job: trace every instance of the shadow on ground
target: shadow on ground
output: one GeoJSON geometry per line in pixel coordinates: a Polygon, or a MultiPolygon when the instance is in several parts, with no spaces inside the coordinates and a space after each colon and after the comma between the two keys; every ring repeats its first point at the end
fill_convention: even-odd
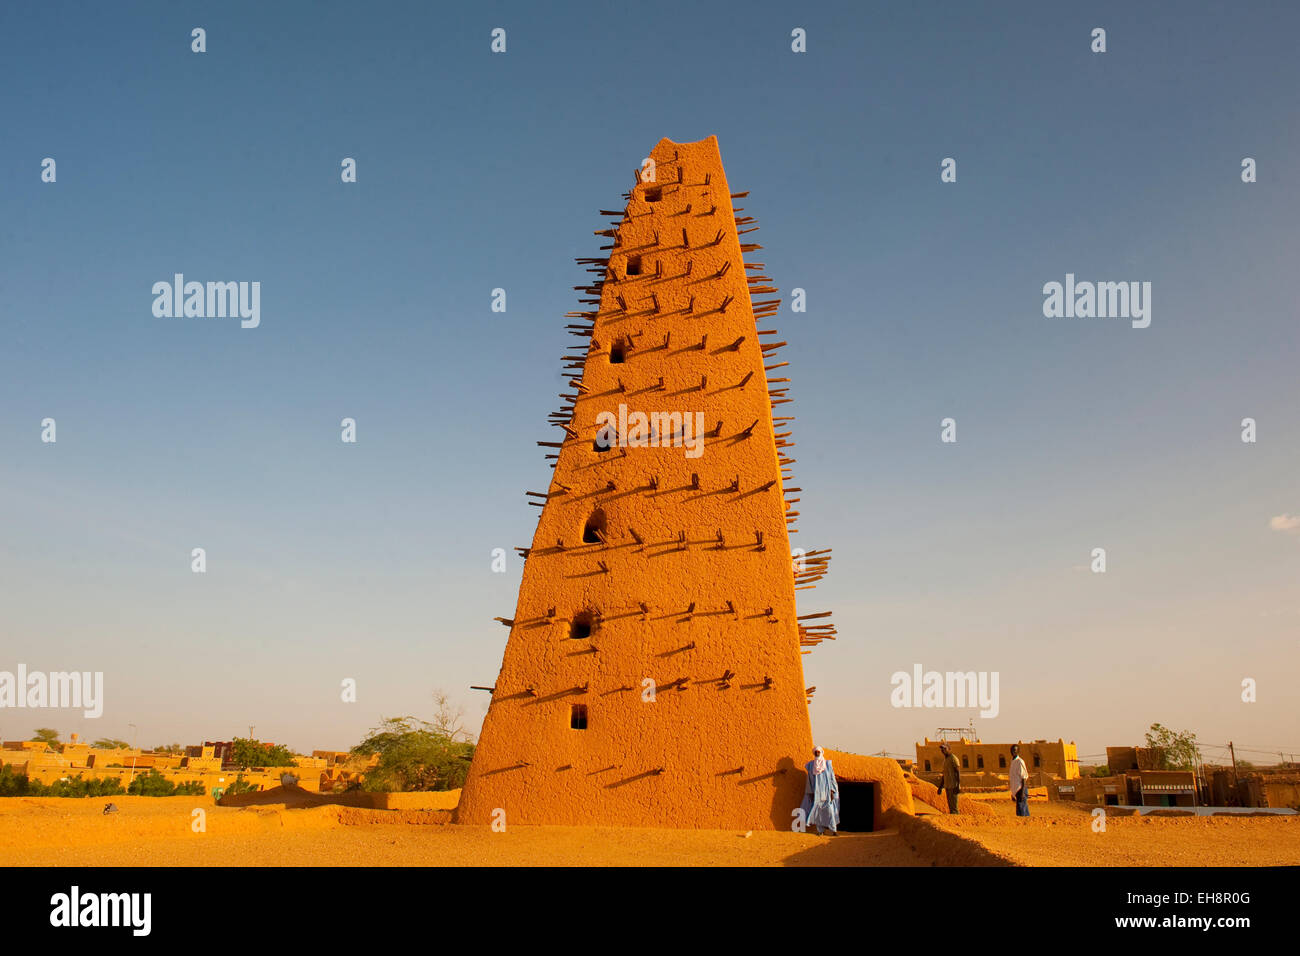
{"type": "Polygon", "coordinates": [[[887,829],[874,832],[854,834],[843,833],[833,837],[819,837],[812,834],[806,835],[801,839],[815,841],[812,845],[793,853],[784,859],[783,865],[798,867],[852,866],[857,867],[908,867],[931,866],[930,861],[923,858],[909,847],[897,830],[887,829]]]}

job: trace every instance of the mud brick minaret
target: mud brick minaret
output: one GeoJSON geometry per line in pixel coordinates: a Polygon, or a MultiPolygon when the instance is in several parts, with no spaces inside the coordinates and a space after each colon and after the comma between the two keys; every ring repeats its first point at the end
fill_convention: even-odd
{"type": "Polygon", "coordinates": [[[572,313],[569,329],[584,346],[565,356],[573,387],[551,422],[562,430],[559,440],[543,442],[556,469],[547,493],[530,492],[542,508],[522,579],[504,658],[457,813],[462,823],[488,823],[500,807],[508,824],[605,824],[670,827],[788,828],[802,794],[812,741],[801,651],[834,634],[832,625],[799,620],[794,593],[823,575],[830,555],[814,551],[792,562],[789,534],[797,488],[788,487],[789,418],[773,414],[788,402],[774,330],[760,327],[780,306],[761,264],[745,264],[753,218],[737,218],[730,192],[715,137],[695,143],[660,141],[651,154],[654,179],[644,170],[606,236],[608,257],[578,260],[600,278],[582,289],[594,310],[572,313]],[[676,420],[647,447],[637,445],[648,434],[629,423],[608,449],[597,416],[623,407],[630,423],[637,412],[704,413],[703,452],[694,458],[669,441],[680,436],[676,420]]]}

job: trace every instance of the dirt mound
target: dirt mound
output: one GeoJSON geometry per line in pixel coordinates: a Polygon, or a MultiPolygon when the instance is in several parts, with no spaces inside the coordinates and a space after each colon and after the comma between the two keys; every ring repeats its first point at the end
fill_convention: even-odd
{"type": "Polygon", "coordinates": [[[224,794],[217,802],[219,806],[235,807],[281,805],[293,809],[315,807],[331,804],[347,805],[348,801],[341,799],[347,795],[320,794],[308,791],[296,785],[282,785],[263,790],[236,794],[224,794]]]}

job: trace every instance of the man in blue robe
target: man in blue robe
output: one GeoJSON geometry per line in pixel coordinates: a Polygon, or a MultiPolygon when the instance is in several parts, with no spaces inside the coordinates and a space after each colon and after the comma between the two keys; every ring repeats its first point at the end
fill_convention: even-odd
{"type": "Polygon", "coordinates": [[[822,747],[815,747],[813,760],[805,765],[807,780],[802,806],[806,825],[815,826],[819,835],[828,828],[832,836],[836,836],[840,818],[840,808],[837,783],[834,776],[832,762],[825,758],[822,747]]]}

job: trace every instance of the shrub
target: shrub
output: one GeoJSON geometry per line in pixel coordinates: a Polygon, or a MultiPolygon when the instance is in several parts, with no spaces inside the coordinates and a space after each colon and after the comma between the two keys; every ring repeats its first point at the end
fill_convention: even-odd
{"type": "Polygon", "coordinates": [[[28,781],[27,795],[32,796],[67,797],[77,798],[120,795],[123,791],[120,781],[115,778],[86,780],[80,775],[66,780],[58,780],[48,785],[42,784],[38,781],[28,781]]]}
{"type": "Polygon", "coordinates": [[[79,798],[121,795],[125,793],[148,796],[204,795],[203,785],[199,780],[175,785],[154,769],[137,775],[124,790],[122,780],[115,777],[86,779],[81,775],[44,784],[37,780],[32,780],[25,774],[15,772],[11,765],[0,766],[0,797],[13,796],[31,796],[79,798]]]}
{"type": "Polygon", "coordinates": [[[224,789],[223,793],[232,795],[257,791],[259,787],[243,779],[242,774],[238,774],[235,781],[230,784],[224,789]]]}
{"type": "Polygon", "coordinates": [[[150,769],[145,772],[137,775],[129,784],[127,793],[131,794],[149,796],[172,796],[176,787],[155,769],[150,769]]]}
{"type": "Polygon", "coordinates": [[[28,777],[24,774],[16,773],[10,765],[0,766],[0,797],[15,796],[21,796],[29,794],[30,784],[28,777]]]}

